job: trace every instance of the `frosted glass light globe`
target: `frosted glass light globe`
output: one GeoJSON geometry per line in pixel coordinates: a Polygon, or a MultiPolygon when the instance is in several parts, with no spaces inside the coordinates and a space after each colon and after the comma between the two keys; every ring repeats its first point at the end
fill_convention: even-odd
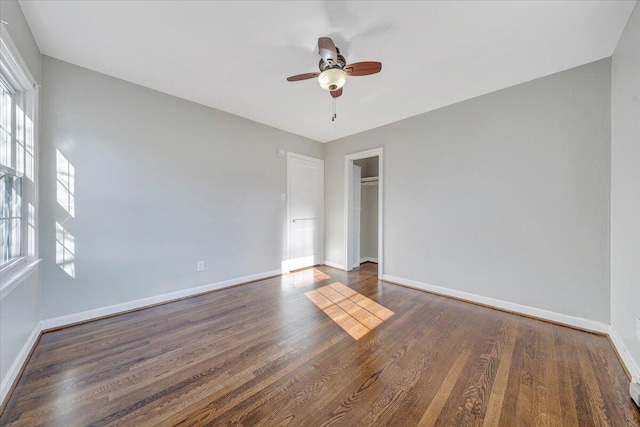
{"type": "Polygon", "coordinates": [[[318,80],[320,86],[324,89],[330,91],[334,91],[339,89],[343,87],[346,82],[347,73],[343,70],[339,68],[331,68],[324,71],[319,75],[318,80]]]}

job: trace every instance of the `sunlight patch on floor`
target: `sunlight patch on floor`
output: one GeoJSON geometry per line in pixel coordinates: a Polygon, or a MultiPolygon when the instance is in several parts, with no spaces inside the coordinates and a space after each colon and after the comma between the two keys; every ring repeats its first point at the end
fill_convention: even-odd
{"type": "Polygon", "coordinates": [[[306,269],[290,273],[285,276],[288,283],[298,288],[308,286],[317,283],[321,282],[330,278],[327,274],[315,268],[306,269]]]}
{"type": "Polygon", "coordinates": [[[344,330],[355,339],[359,339],[391,317],[395,313],[339,282],[333,283],[305,293],[308,298],[344,330]]]}

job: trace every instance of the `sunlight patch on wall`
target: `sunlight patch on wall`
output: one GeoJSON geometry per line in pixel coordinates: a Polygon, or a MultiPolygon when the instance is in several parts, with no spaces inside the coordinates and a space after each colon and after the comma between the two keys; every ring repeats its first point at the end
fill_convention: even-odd
{"type": "Polygon", "coordinates": [[[305,256],[297,258],[286,259],[281,262],[281,268],[283,273],[288,273],[295,270],[307,267],[314,264],[314,258],[313,254],[308,256],[305,256]]]}
{"type": "Polygon", "coordinates": [[[75,238],[60,224],[56,221],[56,264],[71,277],[75,279],[75,238]]]}
{"type": "Polygon", "coordinates": [[[355,339],[359,339],[391,317],[395,313],[339,282],[338,282],[304,293],[308,298],[344,330],[355,339]]]}
{"type": "Polygon", "coordinates": [[[56,150],[57,172],[57,201],[73,218],[75,215],[75,168],[62,154],[59,150],[56,150]]]}

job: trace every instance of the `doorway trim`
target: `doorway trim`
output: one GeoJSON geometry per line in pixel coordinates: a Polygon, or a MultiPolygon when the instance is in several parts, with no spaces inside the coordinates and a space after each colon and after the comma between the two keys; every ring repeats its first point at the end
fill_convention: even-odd
{"type": "Polygon", "coordinates": [[[344,269],[350,272],[350,264],[349,254],[351,253],[350,249],[353,243],[352,235],[353,222],[351,216],[351,212],[353,204],[353,198],[351,185],[353,177],[352,170],[353,161],[371,157],[378,157],[379,166],[378,195],[378,276],[381,280],[383,274],[384,250],[384,222],[383,218],[384,208],[384,168],[383,147],[376,148],[345,155],[345,178],[344,182],[345,206],[344,214],[345,232],[344,240],[345,244],[344,263],[344,269]]]}

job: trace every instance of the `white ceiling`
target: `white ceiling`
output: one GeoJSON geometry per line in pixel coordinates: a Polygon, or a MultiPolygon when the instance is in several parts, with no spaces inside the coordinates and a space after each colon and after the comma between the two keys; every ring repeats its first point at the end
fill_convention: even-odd
{"type": "Polygon", "coordinates": [[[42,53],[75,64],[323,142],[353,134],[612,55],[635,1],[438,1],[323,2],[281,1],[247,2],[191,1],[23,1],[19,1],[42,53]],[[286,76],[318,70],[317,37],[330,35],[349,63],[372,59],[384,63],[381,74],[350,78],[337,102],[338,120],[331,122],[332,100],[313,80],[289,83],[286,76]]]}

